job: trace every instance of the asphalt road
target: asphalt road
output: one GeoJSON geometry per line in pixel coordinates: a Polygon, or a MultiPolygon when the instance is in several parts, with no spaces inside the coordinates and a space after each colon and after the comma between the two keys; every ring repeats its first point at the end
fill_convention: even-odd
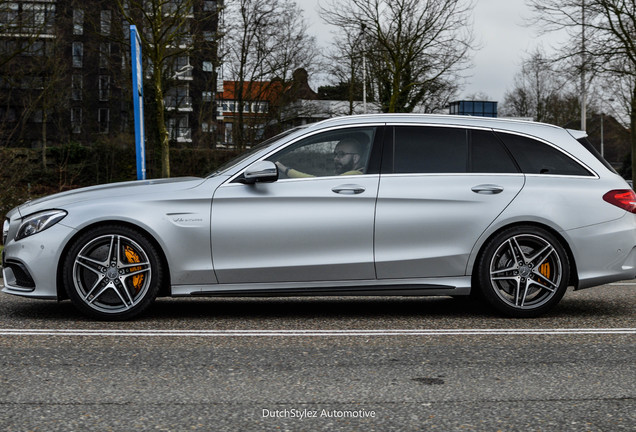
{"type": "Polygon", "coordinates": [[[447,298],[399,298],[160,299],[146,316],[133,322],[111,323],[90,321],[78,314],[69,302],[56,303],[0,295],[0,431],[130,431],[134,430],[197,431],[341,431],[636,431],[636,285],[622,284],[569,293],[552,313],[539,319],[513,320],[497,317],[487,307],[447,298]]]}

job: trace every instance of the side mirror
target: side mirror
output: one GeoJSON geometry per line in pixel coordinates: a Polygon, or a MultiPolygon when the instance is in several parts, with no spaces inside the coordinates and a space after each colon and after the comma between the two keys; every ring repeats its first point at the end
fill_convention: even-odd
{"type": "Polygon", "coordinates": [[[273,162],[269,161],[260,161],[253,164],[246,169],[243,176],[244,178],[244,183],[251,184],[258,182],[274,182],[278,180],[279,175],[277,167],[273,162]]]}

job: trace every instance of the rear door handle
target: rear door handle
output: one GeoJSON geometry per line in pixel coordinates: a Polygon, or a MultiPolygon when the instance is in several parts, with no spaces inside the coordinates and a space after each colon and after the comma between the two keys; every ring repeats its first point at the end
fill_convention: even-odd
{"type": "Polygon", "coordinates": [[[476,193],[483,194],[498,194],[502,192],[503,192],[504,188],[500,186],[492,184],[481,184],[483,185],[478,185],[471,188],[472,191],[476,193]]]}
{"type": "Polygon", "coordinates": [[[363,187],[359,185],[351,184],[343,184],[345,185],[341,185],[333,187],[332,190],[335,193],[349,195],[359,194],[364,192],[366,189],[363,187]]]}

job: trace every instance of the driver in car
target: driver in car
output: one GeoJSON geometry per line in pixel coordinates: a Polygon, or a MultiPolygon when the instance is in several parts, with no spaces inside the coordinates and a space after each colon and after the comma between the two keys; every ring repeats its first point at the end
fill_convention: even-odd
{"type": "MultiPolygon", "coordinates": [[[[363,146],[356,138],[350,137],[346,137],[339,142],[336,146],[333,153],[335,172],[336,175],[359,175],[364,173],[364,162],[362,156],[363,146]]],[[[298,178],[315,177],[313,175],[302,172],[286,166],[280,162],[276,162],[279,171],[283,173],[290,178],[298,178]]]]}

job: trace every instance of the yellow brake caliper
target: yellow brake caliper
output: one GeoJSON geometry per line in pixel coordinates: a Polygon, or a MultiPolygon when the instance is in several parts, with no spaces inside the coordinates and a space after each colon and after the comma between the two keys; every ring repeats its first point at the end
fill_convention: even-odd
{"type": "Polygon", "coordinates": [[[551,271],[550,264],[547,262],[540,266],[539,271],[545,278],[550,279],[550,275],[551,271]]]}
{"type": "MultiPolygon", "coordinates": [[[[128,263],[132,264],[141,262],[139,256],[130,246],[126,245],[124,250],[128,263]]],[[[142,286],[144,278],[144,274],[138,274],[133,276],[132,277],[132,282],[133,286],[138,293],[142,286]]],[[[134,267],[130,268],[131,273],[132,272],[141,270],[143,268],[140,266],[138,267],[134,267]]]]}

